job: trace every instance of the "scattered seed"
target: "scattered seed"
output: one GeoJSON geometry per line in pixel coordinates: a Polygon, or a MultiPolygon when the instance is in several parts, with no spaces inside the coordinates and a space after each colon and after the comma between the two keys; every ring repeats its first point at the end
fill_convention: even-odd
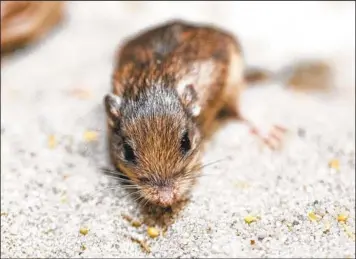
{"type": "Polygon", "coordinates": [[[345,224],[348,218],[347,215],[343,214],[339,214],[337,218],[337,220],[340,222],[344,222],[345,224]]]}
{"type": "Polygon", "coordinates": [[[253,245],[255,245],[255,240],[251,239],[253,240],[250,240],[250,244],[253,245]]]}
{"type": "Polygon", "coordinates": [[[293,224],[291,223],[287,223],[287,225],[288,231],[292,231],[293,229],[293,224]]]}
{"type": "Polygon", "coordinates": [[[241,181],[239,181],[235,183],[235,187],[239,188],[240,189],[246,189],[250,187],[249,183],[241,181]]]}
{"type": "Polygon", "coordinates": [[[87,131],[84,133],[84,137],[85,141],[89,142],[96,141],[97,139],[97,135],[98,135],[96,131],[87,131]]]}
{"type": "Polygon", "coordinates": [[[48,145],[50,149],[56,148],[55,147],[57,143],[56,144],[56,139],[54,135],[50,135],[48,141],[48,145]]]}
{"type": "Polygon", "coordinates": [[[147,233],[151,238],[155,238],[159,236],[159,232],[156,228],[152,227],[150,227],[147,229],[147,233]]]}
{"type": "Polygon", "coordinates": [[[141,226],[142,224],[143,223],[137,220],[133,220],[131,223],[132,226],[137,228],[141,226]]]}
{"type": "Polygon", "coordinates": [[[329,161],[329,167],[336,170],[339,170],[339,165],[340,167],[339,162],[339,160],[335,159],[333,159],[329,161]]]}
{"type": "Polygon", "coordinates": [[[244,220],[247,224],[251,224],[252,222],[256,222],[257,221],[257,217],[251,216],[253,215],[249,215],[245,217],[244,220]]]}
{"type": "Polygon", "coordinates": [[[87,248],[83,243],[80,248],[81,248],[82,251],[86,250],[87,248]]]}
{"type": "Polygon", "coordinates": [[[319,221],[321,218],[322,217],[318,215],[313,212],[309,212],[308,214],[308,218],[312,221],[319,221]]]}
{"type": "Polygon", "coordinates": [[[79,88],[77,88],[70,91],[70,93],[71,95],[76,97],[80,99],[89,99],[92,95],[90,91],[79,88]]]}
{"type": "Polygon", "coordinates": [[[81,233],[79,234],[86,235],[87,235],[89,231],[87,228],[82,227],[83,228],[80,228],[79,232],[81,233]]]}

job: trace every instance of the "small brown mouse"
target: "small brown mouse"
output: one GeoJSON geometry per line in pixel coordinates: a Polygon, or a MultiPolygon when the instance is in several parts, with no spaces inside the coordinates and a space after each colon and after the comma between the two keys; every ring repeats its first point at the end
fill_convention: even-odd
{"type": "MultiPolygon", "coordinates": [[[[112,81],[114,92],[106,95],[104,101],[108,118],[109,145],[112,161],[116,168],[126,176],[142,198],[149,202],[163,207],[167,207],[184,198],[190,190],[201,170],[201,157],[204,143],[211,134],[211,130],[218,117],[222,114],[232,118],[248,122],[239,111],[239,97],[246,85],[249,78],[254,78],[250,72],[247,77],[241,45],[230,33],[211,25],[195,24],[179,20],[174,20],[140,32],[122,44],[117,54],[112,81]]],[[[283,131],[282,127],[275,127],[276,130],[283,131]]]]}

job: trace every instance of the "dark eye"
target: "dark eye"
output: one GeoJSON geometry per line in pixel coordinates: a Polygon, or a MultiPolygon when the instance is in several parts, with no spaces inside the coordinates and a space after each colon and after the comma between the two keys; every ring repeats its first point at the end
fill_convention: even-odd
{"type": "Polygon", "coordinates": [[[124,156],[126,161],[133,163],[135,163],[136,159],[135,153],[134,152],[132,148],[128,143],[124,143],[123,147],[124,151],[124,156]]]}
{"type": "Polygon", "coordinates": [[[189,137],[188,132],[185,132],[181,140],[181,150],[183,154],[185,154],[191,149],[191,145],[189,137]]]}

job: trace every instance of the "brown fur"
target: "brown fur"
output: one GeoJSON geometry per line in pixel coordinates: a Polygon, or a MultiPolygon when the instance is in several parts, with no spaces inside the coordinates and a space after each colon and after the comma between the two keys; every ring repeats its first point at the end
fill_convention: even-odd
{"type": "Polygon", "coordinates": [[[217,128],[217,121],[222,116],[246,121],[240,113],[239,106],[240,94],[249,78],[253,81],[257,75],[261,78],[259,71],[255,70],[252,74],[245,73],[243,56],[239,42],[227,32],[212,26],[192,24],[176,20],[139,33],[122,44],[118,52],[113,77],[113,95],[107,96],[105,101],[109,120],[109,143],[112,160],[115,166],[127,176],[143,198],[152,203],[162,206],[168,206],[184,198],[185,194],[189,191],[200,171],[201,159],[204,144],[217,128]],[[190,145],[187,153],[183,153],[184,147],[187,132],[190,145]]]}
{"type": "Polygon", "coordinates": [[[170,205],[183,197],[193,184],[195,176],[199,173],[201,151],[203,143],[212,134],[211,129],[219,113],[224,110],[228,114],[238,115],[237,106],[239,94],[239,86],[243,87],[243,65],[239,43],[228,33],[211,26],[189,24],[182,21],[173,21],[152,29],[141,32],[129,39],[120,47],[113,77],[113,93],[121,98],[123,102],[120,106],[118,118],[114,118],[109,125],[111,154],[113,162],[139,189],[142,196],[149,201],[163,206],[170,205]],[[129,143],[135,153],[136,159],[136,165],[124,162],[122,147],[125,141],[129,143]],[[180,153],[181,137],[185,130],[188,130],[192,148],[189,154],[185,157],[180,153]],[[189,107],[195,103],[200,107],[201,112],[196,118],[189,113],[189,107]],[[185,90],[180,94],[180,87],[193,84],[194,91],[190,93],[185,90]],[[168,199],[166,203],[162,197],[173,195],[173,199],[168,199]],[[237,71],[231,71],[232,60],[237,71]],[[168,106],[167,99],[172,103],[168,106]]]}
{"type": "MultiPolygon", "coordinates": [[[[132,99],[142,88],[152,86],[145,81],[166,81],[168,87],[175,87],[173,82],[188,73],[188,67],[195,62],[206,62],[211,61],[214,65],[214,70],[212,74],[209,74],[209,83],[199,87],[198,91],[201,90],[200,101],[203,112],[198,119],[203,135],[209,131],[209,127],[219,111],[226,108],[227,112],[237,113],[237,106],[239,86],[237,81],[232,87],[227,89],[229,63],[233,54],[243,59],[239,42],[228,33],[212,26],[195,25],[180,21],[174,21],[144,32],[143,33],[129,40],[123,45],[118,54],[118,62],[113,76],[114,93],[118,95],[128,96],[132,99]],[[160,53],[157,49],[160,45],[167,49],[166,55],[160,53]]],[[[239,72],[242,76],[244,71],[241,67],[239,72]]],[[[200,73],[204,71],[198,69],[200,73]]]]}

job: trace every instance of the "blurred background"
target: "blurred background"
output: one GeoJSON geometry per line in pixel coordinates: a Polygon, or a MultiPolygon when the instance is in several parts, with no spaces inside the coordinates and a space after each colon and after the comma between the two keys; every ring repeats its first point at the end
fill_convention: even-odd
{"type": "MultiPolygon", "coordinates": [[[[326,60],[332,67],[335,74],[335,84],[329,96],[307,95],[285,92],[283,85],[262,86],[256,90],[248,89],[244,102],[246,113],[271,123],[280,122],[294,132],[307,132],[316,137],[301,144],[296,136],[292,145],[293,152],[286,151],[283,155],[292,157],[280,162],[290,168],[289,161],[298,161],[294,164],[305,166],[304,174],[298,172],[291,185],[296,187],[317,181],[317,177],[331,183],[330,188],[340,195],[330,196],[324,184],[317,194],[332,202],[339,197],[344,197],[345,206],[354,210],[354,174],[343,175],[341,186],[332,185],[336,180],[311,166],[308,172],[307,161],[324,164],[337,153],[352,164],[350,171],[354,173],[355,99],[355,1],[349,1],[257,1],[191,1],[187,2],[149,1],[99,1],[31,2],[21,1],[16,4],[1,0],[1,213],[10,213],[1,226],[2,240],[1,244],[2,256],[27,256],[64,256],[73,255],[64,247],[70,246],[72,241],[64,242],[65,238],[74,236],[71,229],[77,229],[77,223],[67,223],[69,216],[81,221],[88,213],[71,206],[68,215],[58,209],[59,195],[65,191],[68,198],[76,201],[83,193],[93,193],[104,180],[97,173],[99,164],[106,164],[105,119],[102,104],[103,95],[111,90],[111,77],[115,52],[122,40],[142,30],[171,19],[181,18],[188,21],[210,23],[232,32],[241,42],[247,64],[276,71],[296,61],[314,58],[326,60]],[[25,238],[30,234],[37,233],[47,227],[44,223],[32,225],[25,223],[37,217],[42,219],[55,218],[63,228],[58,233],[56,242],[64,245],[56,250],[43,247],[37,251],[19,250],[15,247],[35,247],[43,243],[51,247],[52,238],[25,238]],[[16,229],[18,237],[12,234],[15,225],[23,227],[16,229]]],[[[240,157],[246,157],[244,161],[236,159],[230,162],[230,168],[246,163],[244,170],[253,166],[262,166],[246,176],[263,184],[283,172],[272,173],[267,176],[259,175],[269,163],[256,163],[253,154],[253,146],[246,142],[250,138],[241,138],[239,128],[232,126],[225,129],[218,137],[219,141],[205,156],[212,161],[220,154],[235,156],[238,151],[240,157]]],[[[210,215],[211,209],[207,204],[215,204],[220,208],[227,203],[226,212],[242,207],[242,202],[251,202],[250,206],[259,206],[259,193],[243,200],[234,198],[229,202],[219,200],[220,194],[210,197],[209,203],[197,203],[193,206],[201,206],[201,215],[190,215],[189,219],[199,219],[205,215],[210,215]]],[[[111,222],[104,217],[111,215],[111,208],[101,205],[98,217],[86,217],[96,219],[95,226],[112,227],[111,222]]],[[[327,249],[335,249],[333,256],[344,256],[343,252],[353,254],[354,244],[340,241],[341,245],[326,245],[327,249]]],[[[288,250],[278,247],[288,253],[314,250],[305,256],[316,255],[313,251],[322,245],[316,245],[310,250],[302,248],[288,250]]],[[[209,186],[221,183],[224,191],[229,191],[227,178],[219,178],[209,186]]],[[[121,255],[141,255],[134,249],[129,250],[114,250],[121,255]]],[[[159,245],[177,245],[169,237],[159,245]]],[[[200,198],[214,195],[214,191],[207,193],[202,188],[200,198]]],[[[95,213],[97,205],[88,205],[86,210],[95,213]]],[[[279,194],[266,197],[266,205],[270,201],[268,197],[287,197],[279,194]]],[[[260,192],[276,191],[272,185],[260,192]]],[[[113,198],[108,204],[124,203],[113,198]]],[[[224,256],[245,256],[236,252],[224,256]]],[[[115,237],[125,240],[121,233],[115,237]]],[[[245,177],[234,174],[230,177],[245,177]]]]}

